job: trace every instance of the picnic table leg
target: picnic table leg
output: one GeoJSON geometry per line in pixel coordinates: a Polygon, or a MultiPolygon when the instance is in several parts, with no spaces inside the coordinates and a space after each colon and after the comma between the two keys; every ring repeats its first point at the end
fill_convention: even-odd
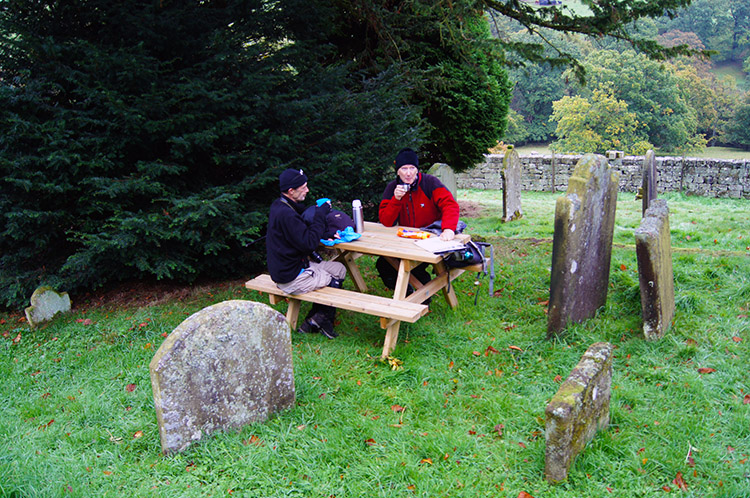
{"type": "Polygon", "coordinates": [[[292,331],[296,330],[299,313],[300,309],[301,301],[298,299],[289,299],[289,303],[287,312],[286,316],[286,320],[290,327],[292,331]]]}
{"type": "MultiPolygon", "coordinates": [[[[406,296],[410,274],[413,263],[407,260],[402,260],[399,262],[398,275],[394,292],[394,299],[404,300],[406,296]]],[[[399,330],[401,322],[396,320],[387,327],[383,350],[381,358],[386,358],[395,348],[397,342],[399,330]]]]}
{"type": "Polygon", "coordinates": [[[447,302],[452,309],[458,307],[458,301],[453,287],[450,283],[450,275],[448,270],[443,261],[441,261],[435,265],[438,275],[441,275],[448,272],[447,279],[448,284],[443,289],[443,294],[447,302]]]}
{"type": "Polygon", "coordinates": [[[346,267],[348,272],[351,277],[354,284],[358,291],[364,293],[367,291],[367,286],[355,261],[355,257],[350,252],[340,251],[339,255],[336,259],[343,263],[346,267]]]}

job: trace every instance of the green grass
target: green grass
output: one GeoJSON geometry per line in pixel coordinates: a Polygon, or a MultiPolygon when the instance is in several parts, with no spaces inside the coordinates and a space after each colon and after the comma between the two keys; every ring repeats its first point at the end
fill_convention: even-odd
{"type": "MultiPolygon", "coordinates": [[[[217,433],[178,455],[162,457],[147,365],[166,335],[189,315],[213,303],[231,299],[266,300],[235,282],[208,287],[146,305],[114,305],[74,297],[75,310],[39,330],[30,331],[18,313],[0,314],[0,373],[5,380],[0,401],[0,497],[129,496],[362,497],[517,497],[521,491],[539,497],[660,497],[671,493],[699,497],[742,497],[750,495],[750,396],[747,368],[750,363],[750,259],[745,245],[750,238],[746,201],[667,196],[671,211],[677,310],[674,325],[661,342],[645,342],[640,331],[640,300],[632,233],[640,214],[640,202],[627,195],[619,197],[608,301],[592,320],[571,326],[562,339],[545,340],[554,203],[559,194],[523,193],[524,219],[504,225],[498,221],[502,199],[491,192],[460,191],[459,200],[479,203],[485,210],[483,217],[468,220],[474,234],[492,241],[497,251],[495,297],[487,296],[487,279],[466,275],[455,282],[460,304],[456,311],[434,298],[430,313],[415,324],[403,324],[395,356],[404,363],[397,371],[378,361],[384,334],[372,317],[341,311],[338,340],[292,334],[297,407],[237,432],[217,433]],[[567,483],[552,487],[544,481],[544,407],[553,394],[590,344],[606,340],[616,345],[610,427],[596,436],[575,462],[567,483]],[[688,490],[681,494],[673,481],[681,472],[688,490]],[[692,445],[694,464],[685,461],[692,445]]],[[[373,262],[362,257],[367,282],[377,282],[373,262]]]]}

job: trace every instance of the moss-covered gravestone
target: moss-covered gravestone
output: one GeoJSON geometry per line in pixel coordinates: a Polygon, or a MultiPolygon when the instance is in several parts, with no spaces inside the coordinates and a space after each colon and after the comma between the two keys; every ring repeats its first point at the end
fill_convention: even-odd
{"type": "Polygon", "coordinates": [[[657,198],[657,175],[655,159],[655,154],[653,150],[648,150],[644,158],[643,167],[643,175],[642,184],[640,192],[642,199],[642,215],[644,216],[652,201],[657,198]]]}
{"type": "Polygon", "coordinates": [[[594,437],[598,430],[603,430],[609,425],[613,352],[613,345],[601,341],[589,347],[569,376],[563,383],[546,408],[545,435],[546,444],[545,459],[545,477],[549,483],[558,483],[566,479],[575,458],[594,437]]]}
{"type": "Polygon", "coordinates": [[[671,325],[675,312],[674,281],[671,250],[671,240],[669,224],[669,213],[667,202],[662,199],[656,199],[651,202],[639,227],[635,232],[636,246],[636,252],[638,265],[644,336],[648,340],[656,340],[662,338],[671,325]]]}
{"type": "Polygon", "coordinates": [[[587,154],[580,159],[569,181],[567,194],[557,200],[555,218],[548,320],[548,338],[563,331],[569,322],[580,322],[593,316],[597,309],[604,305],[607,297],[619,175],[609,167],[607,159],[599,155],[587,154]]]}
{"type": "Polygon", "coordinates": [[[436,177],[442,182],[455,198],[457,197],[457,183],[455,173],[449,165],[442,163],[436,163],[425,173],[427,173],[436,177]]]}
{"type": "Polygon", "coordinates": [[[293,406],[295,402],[295,388],[293,374],[290,329],[283,315],[264,304],[250,301],[233,300],[216,304],[191,315],[168,336],[150,363],[150,372],[163,453],[182,451],[190,444],[217,430],[234,429],[253,422],[264,421],[273,413],[293,406]]]}
{"type": "Polygon", "coordinates": [[[519,219],[523,216],[521,205],[522,166],[518,152],[511,146],[508,147],[504,156],[501,174],[503,182],[503,212],[502,221],[507,222],[519,219]]]}
{"type": "Polygon", "coordinates": [[[27,321],[32,328],[50,320],[59,313],[65,313],[71,311],[71,300],[67,292],[59,293],[49,286],[42,286],[35,290],[30,299],[30,306],[25,309],[25,314],[27,321]]]}

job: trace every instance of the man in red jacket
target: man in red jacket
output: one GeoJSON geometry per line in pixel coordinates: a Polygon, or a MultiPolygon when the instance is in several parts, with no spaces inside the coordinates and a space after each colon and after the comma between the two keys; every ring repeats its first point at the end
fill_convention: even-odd
{"type": "MultiPolygon", "coordinates": [[[[417,153],[413,149],[405,148],[398,153],[394,162],[398,178],[392,181],[387,185],[379,206],[379,222],[386,226],[398,225],[416,228],[425,227],[437,221],[441,221],[441,239],[450,240],[454,239],[459,217],[459,206],[452,194],[437,177],[419,172],[419,162],[417,153]]],[[[387,260],[381,257],[376,261],[376,267],[385,285],[391,289],[395,287],[397,271],[387,260]]],[[[429,282],[430,278],[426,271],[427,264],[421,264],[412,270],[412,274],[423,283],[429,282]]]]}

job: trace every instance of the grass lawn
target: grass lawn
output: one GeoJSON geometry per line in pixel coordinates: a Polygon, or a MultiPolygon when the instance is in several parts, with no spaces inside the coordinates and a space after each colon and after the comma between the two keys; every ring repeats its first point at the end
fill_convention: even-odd
{"type": "MultiPolygon", "coordinates": [[[[570,326],[564,338],[545,340],[555,200],[562,194],[523,192],[524,219],[501,224],[501,193],[461,190],[458,196],[473,235],[493,242],[496,258],[495,296],[487,296],[487,278],[466,275],[455,282],[461,306],[452,311],[441,299],[433,299],[430,313],[415,324],[403,324],[395,356],[404,363],[397,370],[378,360],[384,335],[374,318],[349,312],[339,313],[338,340],[292,333],[297,406],[238,432],[216,433],[178,455],[162,457],[147,365],[164,339],[185,318],[204,307],[227,299],[267,300],[243,288],[241,280],[185,289],[139,286],[105,294],[74,298],[74,312],[31,332],[19,313],[0,313],[0,374],[6,379],[0,395],[0,491],[1,497],[188,497],[197,496],[290,497],[518,497],[523,491],[534,497],[743,497],[750,495],[750,321],[750,202],[669,195],[677,309],[674,325],[661,342],[645,342],[640,331],[640,301],[633,232],[640,219],[640,203],[629,193],[619,196],[608,301],[592,320],[570,326]],[[598,434],[576,461],[567,482],[553,487],[544,482],[544,407],[588,346],[600,340],[615,344],[610,428],[598,434]]],[[[363,258],[365,279],[378,285],[373,263],[363,258]]]]}

